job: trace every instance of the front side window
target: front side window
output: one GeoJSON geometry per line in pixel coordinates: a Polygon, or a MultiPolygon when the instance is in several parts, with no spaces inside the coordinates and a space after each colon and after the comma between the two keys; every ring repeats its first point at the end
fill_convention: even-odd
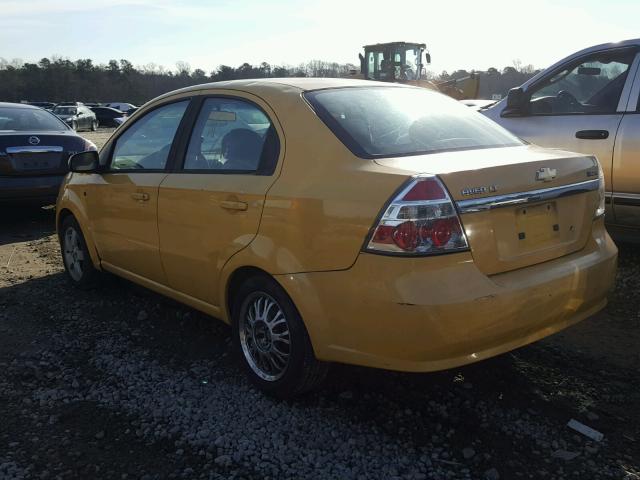
{"type": "Polygon", "coordinates": [[[129,170],[133,169],[146,170],[161,170],[165,168],[173,140],[189,103],[187,100],[156,108],[139,119],[131,126],[116,140],[111,163],[111,170],[129,170]]]}
{"type": "Polygon", "coordinates": [[[420,57],[421,53],[420,49],[415,48],[411,48],[405,50],[404,61],[402,67],[401,74],[401,78],[409,80],[418,79],[420,71],[420,57]]]}
{"type": "Polygon", "coordinates": [[[422,88],[382,87],[354,87],[319,90],[305,93],[305,97],[323,121],[344,144],[355,154],[364,158],[404,155],[415,155],[441,151],[514,146],[523,144],[517,138],[490,120],[460,103],[441,94],[422,88]]]}
{"type": "Polygon", "coordinates": [[[376,70],[376,64],[374,52],[369,51],[367,54],[366,60],[368,65],[367,70],[367,78],[370,79],[374,79],[376,78],[375,74],[376,70]]]}
{"type": "Polygon", "coordinates": [[[384,51],[375,51],[371,50],[367,52],[366,60],[368,65],[367,72],[367,78],[384,81],[393,79],[393,62],[386,56],[384,51]]]}
{"type": "Polygon", "coordinates": [[[47,111],[40,109],[8,107],[0,107],[0,131],[62,131],[68,128],[61,120],[47,111]]]}
{"type": "Polygon", "coordinates": [[[205,100],[191,136],[184,164],[184,170],[236,171],[247,172],[253,172],[257,170],[260,164],[267,141],[270,135],[274,135],[271,122],[265,113],[253,104],[239,99],[219,98],[210,98],[205,100]]]}
{"type": "Polygon", "coordinates": [[[532,90],[530,106],[530,112],[534,115],[593,114],[615,113],[617,108],[630,66],[635,56],[635,51],[627,49],[613,51],[599,52],[568,65],[560,70],[555,72],[542,83],[532,90]]]}

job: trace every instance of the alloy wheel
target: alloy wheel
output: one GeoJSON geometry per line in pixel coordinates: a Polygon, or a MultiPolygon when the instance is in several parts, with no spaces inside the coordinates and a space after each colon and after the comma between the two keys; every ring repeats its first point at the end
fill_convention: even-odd
{"type": "Polygon", "coordinates": [[[82,277],[85,255],[80,242],[80,236],[74,227],[68,227],[64,234],[64,260],[70,275],[74,281],[80,281],[82,277]]]}
{"type": "Polygon", "coordinates": [[[266,293],[262,292],[254,292],[244,300],[239,321],[239,339],[244,357],[254,373],[264,380],[273,382],[281,378],[286,371],[289,364],[291,351],[291,336],[288,322],[282,309],[275,299],[266,293]]]}

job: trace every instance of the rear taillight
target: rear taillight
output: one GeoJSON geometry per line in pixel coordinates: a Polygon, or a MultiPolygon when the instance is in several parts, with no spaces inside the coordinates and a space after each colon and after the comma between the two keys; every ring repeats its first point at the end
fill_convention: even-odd
{"type": "Polygon", "coordinates": [[[84,142],[84,151],[96,151],[98,150],[95,144],[91,141],[83,138],[84,142]]]}
{"type": "Polygon", "coordinates": [[[413,178],[405,188],[391,201],[367,240],[364,250],[373,253],[390,253],[403,255],[428,255],[468,250],[468,243],[455,207],[441,181],[435,176],[420,175],[413,178]]]}

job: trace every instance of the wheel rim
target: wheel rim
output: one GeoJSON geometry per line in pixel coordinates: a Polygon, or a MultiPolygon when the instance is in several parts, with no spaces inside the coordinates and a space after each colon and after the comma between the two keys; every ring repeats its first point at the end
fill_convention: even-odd
{"type": "Polygon", "coordinates": [[[69,273],[73,280],[78,281],[82,278],[83,272],[83,265],[85,258],[84,252],[80,244],[80,238],[78,233],[74,227],[68,227],[64,235],[64,256],[65,264],[69,273]]]}
{"type": "Polygon", "coordinates": [[[252,371],[262,379],[268,381],[276,381],[284,375],[289,364],[290,356],[290,335],[289,326],[283,311],[274,298],[263,292],[254,292],[244,301],[239,320],[239,330],[240,342],[244,356],[252,371]]]}

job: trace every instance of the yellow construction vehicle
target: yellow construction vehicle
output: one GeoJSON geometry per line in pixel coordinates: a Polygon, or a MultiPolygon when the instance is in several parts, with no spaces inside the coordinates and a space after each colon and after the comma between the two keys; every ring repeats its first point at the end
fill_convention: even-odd
{"type": "Polygon", "coordinates": [[[373,80],[408,84],[436,90],[459,100],[476,98],[479,90],[479,78],[477,74],[473,73],[467,77],[440,82],[429,81],[425,76],[425,65],[432,61],[424,43],[398,42],[391,42],[363,46],[365,55],[359,54],[361,67],[360,78],[373,80]]]}

